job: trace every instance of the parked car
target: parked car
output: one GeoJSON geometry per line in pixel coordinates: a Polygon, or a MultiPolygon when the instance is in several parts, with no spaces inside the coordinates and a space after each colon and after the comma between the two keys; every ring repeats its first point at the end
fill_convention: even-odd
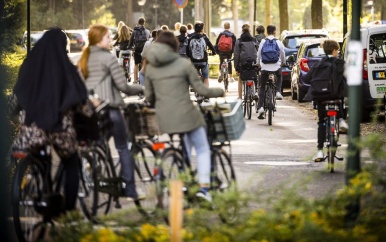
{"type": "Polygon", "coordinates": [[[287,65],[282,69],[283,85],[289,87],[291,83],[291,79],[292,63],[288,61],[288,56],[294,55],[295,59],[300,45],[304,42],[313,39],[325,38],[329,38],[328,32],[324,29],[306,29],[302,30],[283,30],[280,36],[280,40],[283,42],[285,53],[287,60],[287,65]]]}
{"type": "MultiPolygon", "coordinates": [[[[361,35],[361,40],[363,51],[362,89],[361,116],[362,121],[365,122],[370,121],[370,114],[377,108],[383,109],[384,107],[383,101],[386,90],[386,25],[380,25],[376,26],[368,27],[360,29],[361,35]]],[[[348,34],[344,39],[343,43],[342,52],[343,53],[342,58],[347,61],[347,48],[349,40],[348,34]]]]}
{"type": "MultiPolygon", "coordinates": [[[[43,35],[46,30],[42,31],[31,31],[30,36],[31,44],[31,48],[33,48],[33,47],[36,43],[43,35]]],[[[25,31],[22,38],[20,42],[20,44],[23,48],[27,49],[27,31],[25,31]]],[[[64,32],[66,34],[67,38],[67,42],[66,49],[67,53],[70,53],[70,40],[67,34],[64,32]]]]}
{"type": "Polygon", "coordinates": [[[70,40],[70,45],[71,51],[76,51],[74,50],[80,51],[86,46],[88,45],[88,38],[87,33],[85,30],[81,29],[77,30],[65,30],[65,31],[68,36],[70,40]]]}
{"type": "Polygon", "coordinates": [[[309,40],[301,44],[297,53],[297,59],[293,66],[291,77],[291,96],[292,100],[298,100],[298,102],[302,102],[309,88],[309,84],[304,84],[304,77],[308,72],[312,66],[319,62],[325,55],[324,49],[319,44],[325,39],[319,39],[309,40]]]}

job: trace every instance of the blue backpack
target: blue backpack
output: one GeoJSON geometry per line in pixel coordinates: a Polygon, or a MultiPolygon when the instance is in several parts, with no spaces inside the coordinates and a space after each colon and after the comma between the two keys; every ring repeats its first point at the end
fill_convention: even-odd
{"type": "Polygon", "coordinates": [[[261,57],[262,63],[267,64],[271,64],[276,63],[279,59],[280,53],[280,49],[277,43],[275,38],[271,40],[267,38],[266,38],[261,50],[261,57]]]}

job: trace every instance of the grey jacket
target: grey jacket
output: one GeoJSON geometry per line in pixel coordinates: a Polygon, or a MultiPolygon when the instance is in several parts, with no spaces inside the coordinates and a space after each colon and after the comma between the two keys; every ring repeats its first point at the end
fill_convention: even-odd
{"type": "Polygon", "coordinates": [[[198,94],[208,97],[218,97],[223,96],[224,92],[221,88],[207,88],[199,78],[196,70],[189,59],[181,57],[177,52],[172,50],[168,45],[154,42],[146,48],[144,55],[149,62],[146,67],[145,80],[145,92],[146,100],[155,105],[156,112],[161,131],[167,133],[181,133],[190,131],[206,124],[201,113],[193,104],[190,98],[189,85],[193,87],[198,94]]]}
{"type": "Polygon", "coordinates": [[[123,106],[124,102],[122,96],[120,95],[120,91],[128,95],[135,95],[139,93],[143,92],[143,88],[138,85],[128,85],[125,78],[123,70],[119,65],[116,58],[106,49],[101,48],[96,46],[90,46],[90,53],[88,61],[88,72],[89,74],[85,82],[88,90],[94,90],[94,93],[98,95],[102,100],[109,100],[112,107],[116,107],[123,106]]]}

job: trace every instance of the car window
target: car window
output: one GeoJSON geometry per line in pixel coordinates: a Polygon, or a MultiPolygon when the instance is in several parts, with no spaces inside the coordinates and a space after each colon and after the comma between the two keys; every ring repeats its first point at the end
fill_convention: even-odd
{"type": "Polygon", "coordinates": [[[369,63],[371,64],[382,63],[386,63],[386,33],[381,33],[383,34],[375,34],[370,36],[369,43],[369,53],[368,51],[369,57],[369,63]]]}
{"type": "Polygon", "coordinates": [[[321,57],[325,56],[325,51],[324,53],[323,47],[322,49],[319,45],[318,47],[313,47],[308,49],[307,52],[306,56],[309,57],[321,57]]]}
{"type": "Polygon", "coordinates": [[[298,36],[290,36],[286,37],[283,41],[283,45],[287,48],[295,49],[296,48],[300,46],[300,44],[308,40],[313,39],[322,38],[326,38],[326,36],[324,35],[302,35],[298,36]]]}

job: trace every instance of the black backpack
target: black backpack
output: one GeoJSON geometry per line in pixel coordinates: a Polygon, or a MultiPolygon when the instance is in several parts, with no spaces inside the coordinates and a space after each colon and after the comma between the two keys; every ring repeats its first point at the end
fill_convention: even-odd
{"type": "Polygon", "coordinates": [[[187,49],[188,41],[188,37],[185,37],[183,42],[180,42],[179,45],[179,54],[182,56],[186,57],[187,55],[187,49]]]}
{"type": "Polygon", "coordinates": [[[135,29],[134,43],[135,47],[135,52],[142,52],[144,46],[146,41],[148,40],[148,36],[147,36],[145,28],[141,27],[142,28],[135,29]]]}
{"type": "Polygon", "coordinates": [[[334,74],[336,69],[335,61],[322,61],[317,64],[314,68],[311,81],[311,93],[314,100],[322,101],[335,99],[338,98],[338,89],[334,74]]]}

